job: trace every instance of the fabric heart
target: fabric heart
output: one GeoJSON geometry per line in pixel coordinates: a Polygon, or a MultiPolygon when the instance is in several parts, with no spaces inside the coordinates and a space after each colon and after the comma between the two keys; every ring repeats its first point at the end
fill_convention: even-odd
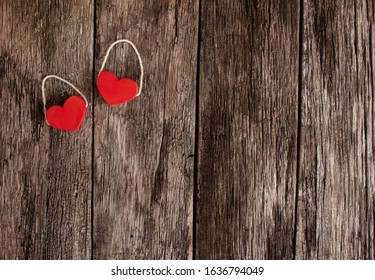
{"type": "Polygon", "coordinates": [[[105,70],[99,74],[97,83],[99,91],[105,101],[110,105],[116,105],[131,101],[133,99],[136,97],[138,91],[138,87],[136,82],[128,78],[124,78],[118,79],[116,75],[109,71],[105,70]]]}
{"type": "Polygon", "coordinates": [[[72,131],[77,131],[81,125],[84,119],[87,112],[87,109],[85,100],[79,96],[70,96],[65,102],[63,106],[53,106],[48,109],[46,113],[46,118],[48,123],[53,127],[61,130],[72,131]]]}

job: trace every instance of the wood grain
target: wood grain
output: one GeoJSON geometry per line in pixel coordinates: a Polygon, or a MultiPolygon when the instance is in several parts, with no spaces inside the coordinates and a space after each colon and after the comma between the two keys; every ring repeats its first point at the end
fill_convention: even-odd
{"type": "MultiPolygon", "coordinates": [[[[86,95],[90,101],[92,64],[93,2],[84,1],[19,1],[5,0],[0,2],[0,88],[1,92],[0,103],[1,120],[0,139],[0,259],[83,259],[91,257],[91,151],[92,121],[89,114],[78,133],[68,133],[56,130],[46,125],[43,113],[41,97],[41,81],[43,76],[49,74],[57,74],[75,83],[86,95]]],[[[58,82],[47,81],[47,105],[59,104],[75,91],[58,82]]]]}
{"type": "MultiPolygon", "coordinates": [[[[95,259],[192,259],[193,197],[193,183],[196,75],[197,67],[198,1],[146,1],[134,0],[128,1],[112,0],[110,1],[97,1],[97,37],[96,68],[100,69],[103,57],[110,44],[118,39],[125,38],[133,41],[139,49],[145,68],[145,75],[143,93],[132,102],[114,107],[109,107],[99,95],[95,93],[94,184],[94,244],[93,251],[95,259]]],[[[129,77],[139,82],[139,68],[134,51],[126,45],[118,45],[111,54],[105,68],[114,72],[120,77],[129,77]]]]}
{"type": "Polygon", "coordinates": [[[293,245],[294,233],[297,142],[299,20],[299,1],[207,1],[203,0],[201,11],[201,44],[199,94],[199,135],[198,174],[196,255],[198,259],[293,259],[294,250],[293,245]]]}
{"type": "Polygon", "coordinates": [[[375,189],[374,134],[374,38],[374,14],[375,10],[373,1],[304,1],[303,65],[302,92],[301,142],[298,203],[298,217],[296,257],[304,259],[371,259],[375,258],[374,237],[374,193],[375,189]]]}
{"type": "MultiPolygon", "coordinates": [[[[146,0],[46,1],[2,0],[0,7],[0,259],[359,259],[375,259],[375,235],[374,47],[375,4],[371,1],[308,0],[222,1],[196,0],[146,0]],[[122,38],[131,39],[139,49],[145,68],[144,92],[129,104],[109,107],[95,88],[96,78],[106,51],[112,42],[122,38]],[[45,124],[41,95],[41,81],[46,74],[56,74],[74,83],[86,96],[91,104],[86,119],[78,132],[69,134],[52,128],[45,124]]],[[[105,68],[122,77],[130,77],[139,83],[139,67],[136,55],[128,45],[118,45],[113,50],[105,68]]],[[[60,104],[75,91],[60,82],[48,80],[47,85],[47,106],[60,104]]]]}

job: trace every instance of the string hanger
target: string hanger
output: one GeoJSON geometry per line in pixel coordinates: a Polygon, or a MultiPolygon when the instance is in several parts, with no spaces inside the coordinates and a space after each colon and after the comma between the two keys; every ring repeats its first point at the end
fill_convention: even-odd
{"type": "Polygon", "coordinates": [[[105,56],[101,67],[99,73],[103,71],[106,63],[108,59],[109,55],[111,51],[114,46],[120,43],[128,43],[134,50],[137,56],[139,61],[140,71],[140,76],[139,89],[137,94],[135,95],[138,96],[141,94],[143,82],[144,70],[142,60],[139,52],[134,43],[129,40],[125,39],[120,39],[111,44],[111,45],[108,49],[105,56]]]}
{"type": "Polygon", "coordinates": [[[46,81],[50,78],[53,78],[59,80],[73,88],[84,100],[86,104],[86,109],[88,106],[88,102],[86,98],[83,94],[78,88],[68,81],[56,75],[46,75],[42,81],[42,94],[43,108],[46,121],[46,122],[50,127],[51,125],[47,119],[46,99],[45,92],[45,85],[46,81]]]}

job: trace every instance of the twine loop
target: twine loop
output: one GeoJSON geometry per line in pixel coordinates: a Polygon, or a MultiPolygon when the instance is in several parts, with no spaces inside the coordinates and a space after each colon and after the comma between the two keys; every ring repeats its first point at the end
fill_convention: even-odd
{"type": "Polygon", "coordinates": [[[46,80],[50,78],[54,78],[61,81],[66,84],[73,88],[84,100],[86,104],[86,107],[88,107],[88,102],[86,98],[80,90],[71,83],[68,81],[56,75],[46,75],[42,81],[42,93],[43,107],[45,118],[46,121],[48,125],[50,125],[48,122],[46,114],[46,103],[45,88],[45,84],[46,80]]]}
{"type": "Polygon", "coordinates": [[[130,41],[126,39],[122,39],[115,41],[108,49],[104,58],[104,60],[100,70],[99,73],[103,71],[104,68],[110,53],[113,47],[119,43],[123,43],[124,42],[129,44],[134,50],[137,56],[139,61],[140,71],[140,77],[139,88],[138,92],[136,96],[138,96],[141,94],[143,82],[144,70],[142,60],[139,52],[135,45],[130,41]]]}

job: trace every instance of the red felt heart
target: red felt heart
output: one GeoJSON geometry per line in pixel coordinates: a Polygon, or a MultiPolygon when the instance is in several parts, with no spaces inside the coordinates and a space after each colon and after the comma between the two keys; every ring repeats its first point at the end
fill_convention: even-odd
{"type": "Polygon", "coordinates": [[[138,91],[138,87],[136,82],[130,79],[126,78],[118,79],[116,75],[109,71],[105,70],[100,73],[98,79],[97,83],[99,91],[102,96],[106,102],[110,105],[115,105],[124,103],[130,101],[136,97],[138,91]]]}
{"type": "Polygon", "coordinates": [[[70,96],[65,102],[63,106],[53,106],[48,109],[46,113],[46,118],[48,123],[53,127],[61,130],[72,131],[77,131],[81,125],[84,119],[87,112],[86,102],[82,97],[78,96],[70,96]]]}

